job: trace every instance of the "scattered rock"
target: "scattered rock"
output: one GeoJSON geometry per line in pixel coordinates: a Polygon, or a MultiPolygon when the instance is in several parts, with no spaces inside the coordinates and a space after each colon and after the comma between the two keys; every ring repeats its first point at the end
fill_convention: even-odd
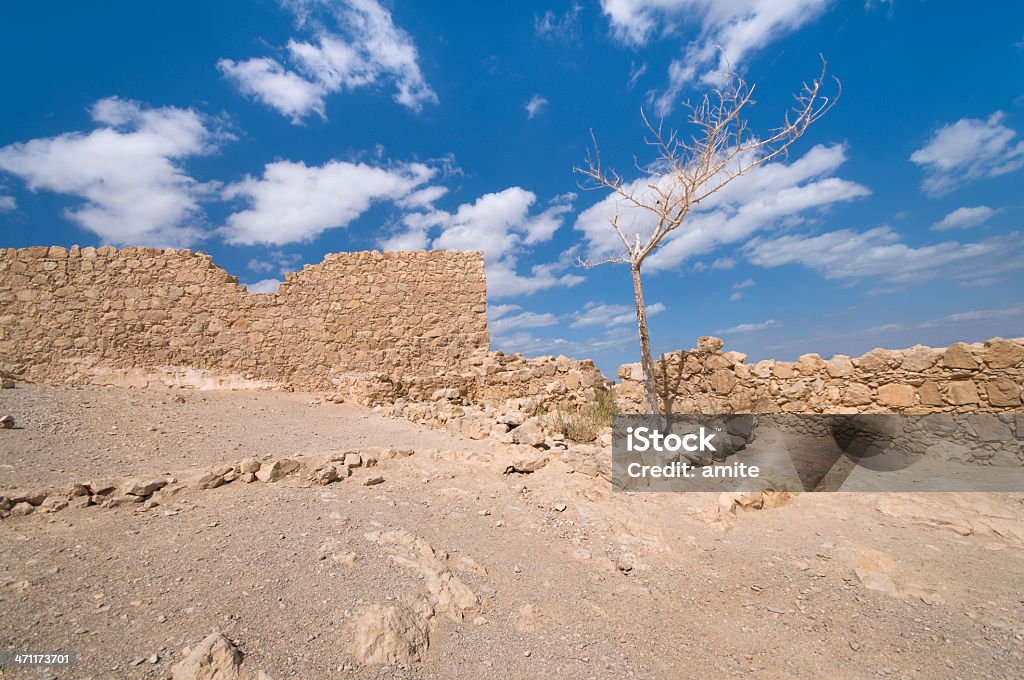
{"type": "Polygon", "coordinates": [[[0,389],[12,389],[16,387],[16,383],[13,379],[5,377],[5,378],[0,379],[0,389]]]}
{"type": "Polygon", "coordinates": [[[299,468],[299,463],[293,460],[287,459],[280,459],[261,465],[260,469],[255,473],[256,478],[265,483],[269,483],[278,481],[299,468]]]}
{"type": "Polygon", "coordinates": [[[513,442],[535,447],[543,445],[545,441],[545,435],[543,429],[540,424],[536,419],[529,419],[521,425],[512,430],[511,435],[513,442]]]}
{"type": "Polygon", "coordinates": [[[241,474],[256,473],[261,468],[261,463],[259,460],[252,458],[246,458],[239,462],[238,470],[241,474]]]}
{"type": "Polygon", "coordinates": [[[242,662],[243,654],[232,642],[219,631],[214,631],[193,649],[188,652],[183,660],[173,665],[171,671],[173,680],[239,680],[241,676],[239,668],[242,662]]]}
{"type": "Polygon", "coordinates": [[[25,502],[18,502],[11,508],[10,512],[12,516],[25,516],[34,512],[35,508],[32,504],[25,502]]]}
{"type": "Polygon", "coordinates": [[[371,486],[381,484],[385,481],[383,477],[378,475],[376,476],[368,477],[361,483],[365,486],[371,486]]]}
{"type": "Polygon", "coordinates": [[[429,622],[405,605],[371,605],[358,614],[355,621],[352,650],[357,659],[363,664],[386,664],[409,663],[418,661],[429,646],[429,622]]]}
{"type": "Polygon", "coordinates": [[[0,429],[11,429],[15,427],[15,421],[12,415],[5,415],[2,417],[0,417],[0,429]]]}
{"type": "Polygon", "coordinates": [[[127,480],[123,482],[119,490],[121,493],[144,497],[148,496],[164,487],[168,484],[168,479],[156,478],[144,481],[134,480],[127,480]]]}
{"type": "Polygon", "coordinates": [[[542,468],[548,463],[549,459],[547,455],[537,453],[535,454],[525,454],[514,457],[512,461],[504,466],[504,474],[519,473],[532,473],[542,468]]]}
{"type": "Polygon", "coordinates": [[[361,466],[363,462],[360,453],[347,453],[344,458],[344,466],[347,468],[356,468],[361,466]]]}

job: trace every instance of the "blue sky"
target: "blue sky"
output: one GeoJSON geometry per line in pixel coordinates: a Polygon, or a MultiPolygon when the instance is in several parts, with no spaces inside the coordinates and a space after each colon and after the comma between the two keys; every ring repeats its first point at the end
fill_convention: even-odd
{"type": "Polygon", "coordinates": [[[680,240],[647,264],[646,291],[655,353],[693,346],[698,335],[721,335],[729,347],[759,358],[791,359],[805,352],[858,354],[869,349],[1024,335],[1024,224],[1024,5],[999,3],[853,2],[818,0],[618,0],[524,3],[265,0],[251,3],[19,3],[0,10],[0,50],[4,52],[6,96],[0,116],[0,247],[48,244],[179,246],[202,250],[254,290],[271,290],[284,273],[336,251],[435,247],[485,250],[493,349],[594,358],[607,373],[638,356],[627,267],[577,268],[576,257],[602,253],[614,205],[605,193],[581,190],[572,168],[583,161],[592,128],[607,163],[640,180],[632,157],[647,163],[640,109],[681,128],[681,104],[713,84],[723,55],[758,91],[750,126],[761,132],[778,123],[795,90],[818,73],[820,52],[844,88],[839,104],[798,142],[788,159],[764,166],[692,215],[674,237],[680,240]]]}

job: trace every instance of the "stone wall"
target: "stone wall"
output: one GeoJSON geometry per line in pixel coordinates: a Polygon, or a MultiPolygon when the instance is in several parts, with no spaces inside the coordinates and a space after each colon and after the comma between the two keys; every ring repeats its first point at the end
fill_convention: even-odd
{"type": "Polygon", "coordinates": [[[287,387],[308,390],[330,390],[350,376],[371,373],[402,381],[418,376],[434,377],[462,371],[472,357],[487,357],[486,290],[482,254],[447,251],[391,253],[369,252],[330,254],[319,264],[289,275],[276,294],[251,294],[208,256],[186,250],[79,248],[0,249],[0,373],[34,382],[71,385],[96,384],[189,384],[197,386],[287,387]]]}
{"type": "MultiPolygon", "coordinates": [[[[1020,410],[1024,364],[1024,339],[995,338],[984,343],[957,343],[942,349],[919,346],[903,350],[875,349],[855,359],[839,354],[825,361],[817,354],[804,354],[795,363],[766,360],[747,366],[744,354],[723,350],[722,340],[703,336],[695,349],[664,354],[657,367],[662,407],[675,413],[970,413],[1020,410]]],[[[618,407],[622,413],[640,413],[643,409],[642,371],[639,364],[626,364],[619,368],[618,407]]]]}

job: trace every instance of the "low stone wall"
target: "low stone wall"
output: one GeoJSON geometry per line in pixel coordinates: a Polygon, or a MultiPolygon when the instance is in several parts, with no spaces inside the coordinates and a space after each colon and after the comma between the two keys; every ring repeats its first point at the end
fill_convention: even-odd
{"type": "MultiPolygon", "coordinates": [[[[766,360],[747,366],[744,353],[725,351],[719,338],[701,337],[697,348],[663,355],[656,368],[663,409],[675,413],[952,413],[1002,412],[1020,410],[1024,367],[1024,339],[992,339],[984,343],[956,343],[944,349],[918,346],[903,350],[875,349],[855,359],[841,354],[824,361],[818,354],[804,354],[795,363],[766,360]]],[[[640,413],[643,409],[642,371],[639,364],[626,364],[619,368],[618,408],[621,413],[640,413]]]]}
{"type": "Polygon", "coordinates": [[[408,376],[436,376],[460,371],[471,357],[487,355],[486,292],[482,254],[450,251],[388,253],[372,252],[329,254],[323,262],[289,275],[276,294],[251,294],[207,255],[184,250],[42,247],[0,250],[0,373],[33,382],[70,385],[103,384],[125,385],[168,384],[252,387],[271,386],[311,390],[328,389],[348,373],[381,372],[398,381],[408,376]]]}

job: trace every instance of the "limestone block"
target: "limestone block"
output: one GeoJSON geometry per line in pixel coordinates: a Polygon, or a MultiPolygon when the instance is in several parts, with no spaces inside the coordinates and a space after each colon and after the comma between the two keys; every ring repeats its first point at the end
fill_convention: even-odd
{"type": "Polygon", "coordinates": [[[943,353],[943,363],[947,368],[964,369],[974,369],[978,368],[978,363],[975,359],[968,345],[964,343],[954,343],[943,353]]]}
{"type": "Polygon", "coordinates": [[[913,387],[908,385],[894,384],[886,384],[879,387],[877,391],[879,404],[886,406],[897,407],[905,407],[912,406],[914,402],[915,391],[913,387]]]}
{"type": "Polygon", "coordinates": [[[967,380],[965,381],[955,381],[951,382],[948,388],[948,402],[954,405],[961,405],[978,404],[979,398],[977,387],[974,381],[967,380]]]}

